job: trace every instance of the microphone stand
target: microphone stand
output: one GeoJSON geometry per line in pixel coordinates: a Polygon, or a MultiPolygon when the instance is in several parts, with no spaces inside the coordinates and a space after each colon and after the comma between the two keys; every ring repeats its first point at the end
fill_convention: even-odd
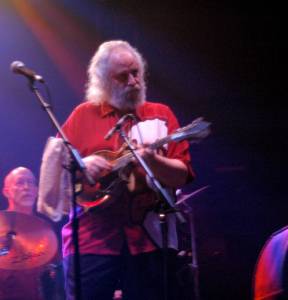
{"type": "Polygon", "coordinates": [[[177,211],[172,197],[167,191],[160,183],[155,177],[153,173],[142,157],[137,153],[136,149],[130,142],[127,136],[122,128],[122,123],[114,130],[119,132],[120,135],[126,143],[129,149],[133,155],[145,171],[153,185],[156,188],[158,196],[162,196],[160,200],[164,200],[158,216],[159,216],[162,237],[163,257],[163,300],[167,300],[168,298],[167,287],[168,289],[167,272],[167,261],[168,239],[168,227],[167,220],[166,216],[167,212],[164,207],[169,207],[169,212],[174,212],[180,223],[185,224],[186,220],[179,210],[177,211]]]}
{"type": "Polygon", "coordinates": [[[76,172],[79,171],[84,177],[91,186],[95,184],[94,180],[87,171],[82,159],[80,155],[77,150],[73,147],[62,130],[60,125],[53,113],[51,109],[51,104],[47,103],[40,93],[38,89],[34,84],[35,80],[30,78],[29,79],[29,85],[31,90],[39,101],[41,106],[47,113],[53,125],[54,125],[68,150],[70,154],[72,162],[68,168],[71,174],[71,178],[73,190],[72,197],[72,236],[74,247],[75,254],[74,255],[74,261],[75,300],[81,300],[81,280],[80,276],[81,272],[79,246],[79,239],[78,232],[79,224],[77,216],[77,205],[76,198],[77,194],[76,187],[76,172]]]}
{"type": "Polygon", "coordinates": [[[191,246],[192,260],[190,264],[188,264],[192,274],[194,283],[194,299],[196,300],[200,300],[199,279],[199,268],[197,255],[196,240],[196,235],[194,222],[194,218],[193,209],[188,207],[186,207],[183,211],[187,213],[189,221],[190,232],[191,238],[191,246]]]}
{"type": "Polygon", "coordinates": [[[191,259],[191,263],[188,265],[190,269],[190,274],[192,274],[194,286],[193,287],[194,291],[194,295],[193,300],[200,300],[199,277],[199,268],[196,241],[196,234],[193,209],[193,204],[191,203],[195,201],[195,199],[201,195],[203,191],[204,191],[211,186],[207,185],[189,194],[180,195],[180,199],[176,203],[176,207],[187,215],[189,221],[189,225],[191,241],[191,251],[192,255],[191,259]]]}

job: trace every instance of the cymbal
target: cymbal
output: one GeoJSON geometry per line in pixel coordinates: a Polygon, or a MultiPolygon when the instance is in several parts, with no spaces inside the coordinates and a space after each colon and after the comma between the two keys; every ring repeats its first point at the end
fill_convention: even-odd
{"type": "Polygon", "coordinates": [[[0,269],[13,270],[32,269],[49,263],[56,254],[58,247],[58,241],[56,235],[51,226],[48,222],[38,217],[16,212],[4,211],[0,211],[0,269]]]}

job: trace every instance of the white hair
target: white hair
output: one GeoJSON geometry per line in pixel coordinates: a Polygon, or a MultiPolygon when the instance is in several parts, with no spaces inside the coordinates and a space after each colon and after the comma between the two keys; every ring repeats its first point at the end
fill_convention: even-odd
{"type": "Polygon", "coordinates": [[[125,49],[129,51],[134,55],[137,60],[139,64],[139,74],[143,84],[142,88],[145,96],[146,90],[146,86],[144,78],[145,70],[145,62],[142,56],[137,49],[131,46],[128,42],[120,40],[115,40],[102,43],[97,50],[91,60],[89,64],[87,72],[88,76],[88,80],[86,84],[86,100],[94,103],[95,104],[99,104],[106,101],[110,95],[108,94],[107,83],[107,76],[109,64],[109,60],[111,55],[113,51],[120,48],[125,49]]]}

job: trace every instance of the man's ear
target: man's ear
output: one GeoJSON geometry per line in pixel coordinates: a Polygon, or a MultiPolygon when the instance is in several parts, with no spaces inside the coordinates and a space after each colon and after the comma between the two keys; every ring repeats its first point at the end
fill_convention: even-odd
{"type": "Polygon", "coordinates": [[[9,198],[10,194],[10,189],[6,187],[3,187],[2,191],[3,195],[7,198],[9,198]]]}

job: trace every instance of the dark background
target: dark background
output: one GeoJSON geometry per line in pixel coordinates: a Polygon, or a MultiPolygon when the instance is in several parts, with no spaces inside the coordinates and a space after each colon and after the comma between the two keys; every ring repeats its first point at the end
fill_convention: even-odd
{"type": "MultiPolygon", "coordinates": [[[[82,101],[88,63],[98,45],[105,40],[124,38],[141,51],[148,63],[148,99],[169,104],[174,110],[182,126],[200,116],[212,122],[212,134],[200,143],[191,145],[191,153],[197,177],[196,181],[185,189],[188,193],[206,185],[210,187],[193,201],[199,262],[201,297],[205,299],[250,299],[253,270],[260,250],[271,233],[287,225],[286,182],[287,151],[286,96],[287,26],[284,8],[275,3],[265,4],[259,1],[244,2],[192,1],[133,1],[129,0],[113,1],[50,0],[2,1],[0,3],[0,132],[1,136],[0,153],[0,177],[1,183],[8,170],[21,165],[31,168],[38,177],[42,153],[48,136],[54,135],[55,131],[48,118],[27,86],[26,78],[12,74],[9,69],[12,61],[20,60],[43,76],[50,89],[55,113],[60,123],[64,122],[74,106],[82,101]]],[[[5,208],[5,199],[1,197],[1,207],[5,208]]]]}

